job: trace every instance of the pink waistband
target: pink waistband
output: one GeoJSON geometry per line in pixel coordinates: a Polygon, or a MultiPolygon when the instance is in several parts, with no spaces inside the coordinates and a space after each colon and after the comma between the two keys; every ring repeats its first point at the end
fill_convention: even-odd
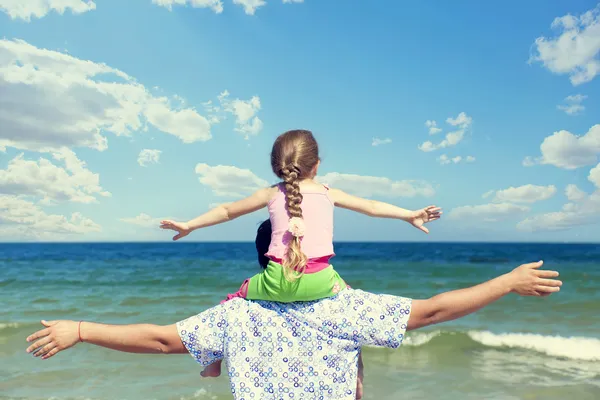
{"type": "MultiPolygon", "coordinates": [[[[309,274],[316,273],[330,266],[329,261],[332,256],[322,256],[324,257],[313,258],[309,259],[304,273],[309,274]]],[[[269,258],[274,262],[279,263],[277,264],[282,264],[283,260],[275,257],[269,258]]]]}

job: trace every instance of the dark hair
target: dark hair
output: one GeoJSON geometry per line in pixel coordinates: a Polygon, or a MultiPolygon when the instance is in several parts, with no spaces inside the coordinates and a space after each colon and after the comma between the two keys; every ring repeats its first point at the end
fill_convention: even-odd
{"type": "MultiPolygon", "coordinates": [[[[289,217],[303,218],[301,204],[303,199],[299,184],[301,180],[308,178],[319,161],[318,145],[312,133],[307,130],[292,130],[280,135],[274,143],[271,154],[271,163],[272,169],[276,176],[283,180],[285,189],[286,207],[289,217]]],[[[287,250],[283,263],[285,278],[289,281],[293,281],[299,278],[305,271],[308,257],[301,251],[300,237],[292,237],[287,246],[287,250]]]]}
{"type": "Polygon", "coordinates": [[[261,223],[257,231],[255,242],[256,248],[258,255],[258,261],[262,268],[266,268],[270,259],[265,255],[268,251],[271,239],[272,228],[270,218],[261,223]]]}

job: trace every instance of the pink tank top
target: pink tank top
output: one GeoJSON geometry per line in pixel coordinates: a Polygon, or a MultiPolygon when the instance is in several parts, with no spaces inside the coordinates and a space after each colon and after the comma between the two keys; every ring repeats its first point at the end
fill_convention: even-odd
{"type": "MultiPolygon", "coordinates": [[[[309,259],[306,273],[316,272],[328,266],[329,258],[334,257],[333,240],[333,225],[334,205],[328,193],[328,189],[325,185],[321,191],[302,191],[303,199],[301,205],[305,228],[305,234],[301,241],[301,249],[309,259]]],[[[268,202],[268,207],[272,228],[271,242],[266,256],[276,262],[280,262],[285,256],[287,245],[292,237],[288,229],[289,215],[287,211],[283,184],[279,184],[277,194],[268,202]]]]}

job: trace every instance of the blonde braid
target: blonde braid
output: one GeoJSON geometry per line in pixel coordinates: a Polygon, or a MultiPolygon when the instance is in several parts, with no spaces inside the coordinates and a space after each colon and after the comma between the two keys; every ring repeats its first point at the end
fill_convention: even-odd
{"type": "MultiPolygon", "coordinates": [[[[302,212],[301,205],[303,198],[301,193],[299,184],[300,180],[300,173],[299,168],[292,164],[281,169],[281,173],[285,186],[286,207],[290,218],[295,217],[302,218],[302,212]]],[[[292,283],[303,275],[307,265],[308,257],[301,251],[301,242],[299,237],[293,236],[288,244],[286,256],[283,261],[284,275],[285,279],[292,283]]]]}

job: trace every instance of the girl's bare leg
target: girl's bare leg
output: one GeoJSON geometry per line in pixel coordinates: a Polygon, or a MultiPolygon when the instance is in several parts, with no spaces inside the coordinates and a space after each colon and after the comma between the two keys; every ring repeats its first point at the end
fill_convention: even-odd
{"type": "Polygon", "coordinates": [[[362,399],[363,395],[363,387],[364,371],[364,367],[362,358],[362,354],[359,354],[358,365],[358,378],[357,376],[356,399],[358,400],[362,399]]]}
{"type": "Polygon", "coordinates": [[[201,376],[204,377],[217,377],[221,375],[222,362],[223,361],[219,360],[209,365],[201,372],[201,376]]]}

